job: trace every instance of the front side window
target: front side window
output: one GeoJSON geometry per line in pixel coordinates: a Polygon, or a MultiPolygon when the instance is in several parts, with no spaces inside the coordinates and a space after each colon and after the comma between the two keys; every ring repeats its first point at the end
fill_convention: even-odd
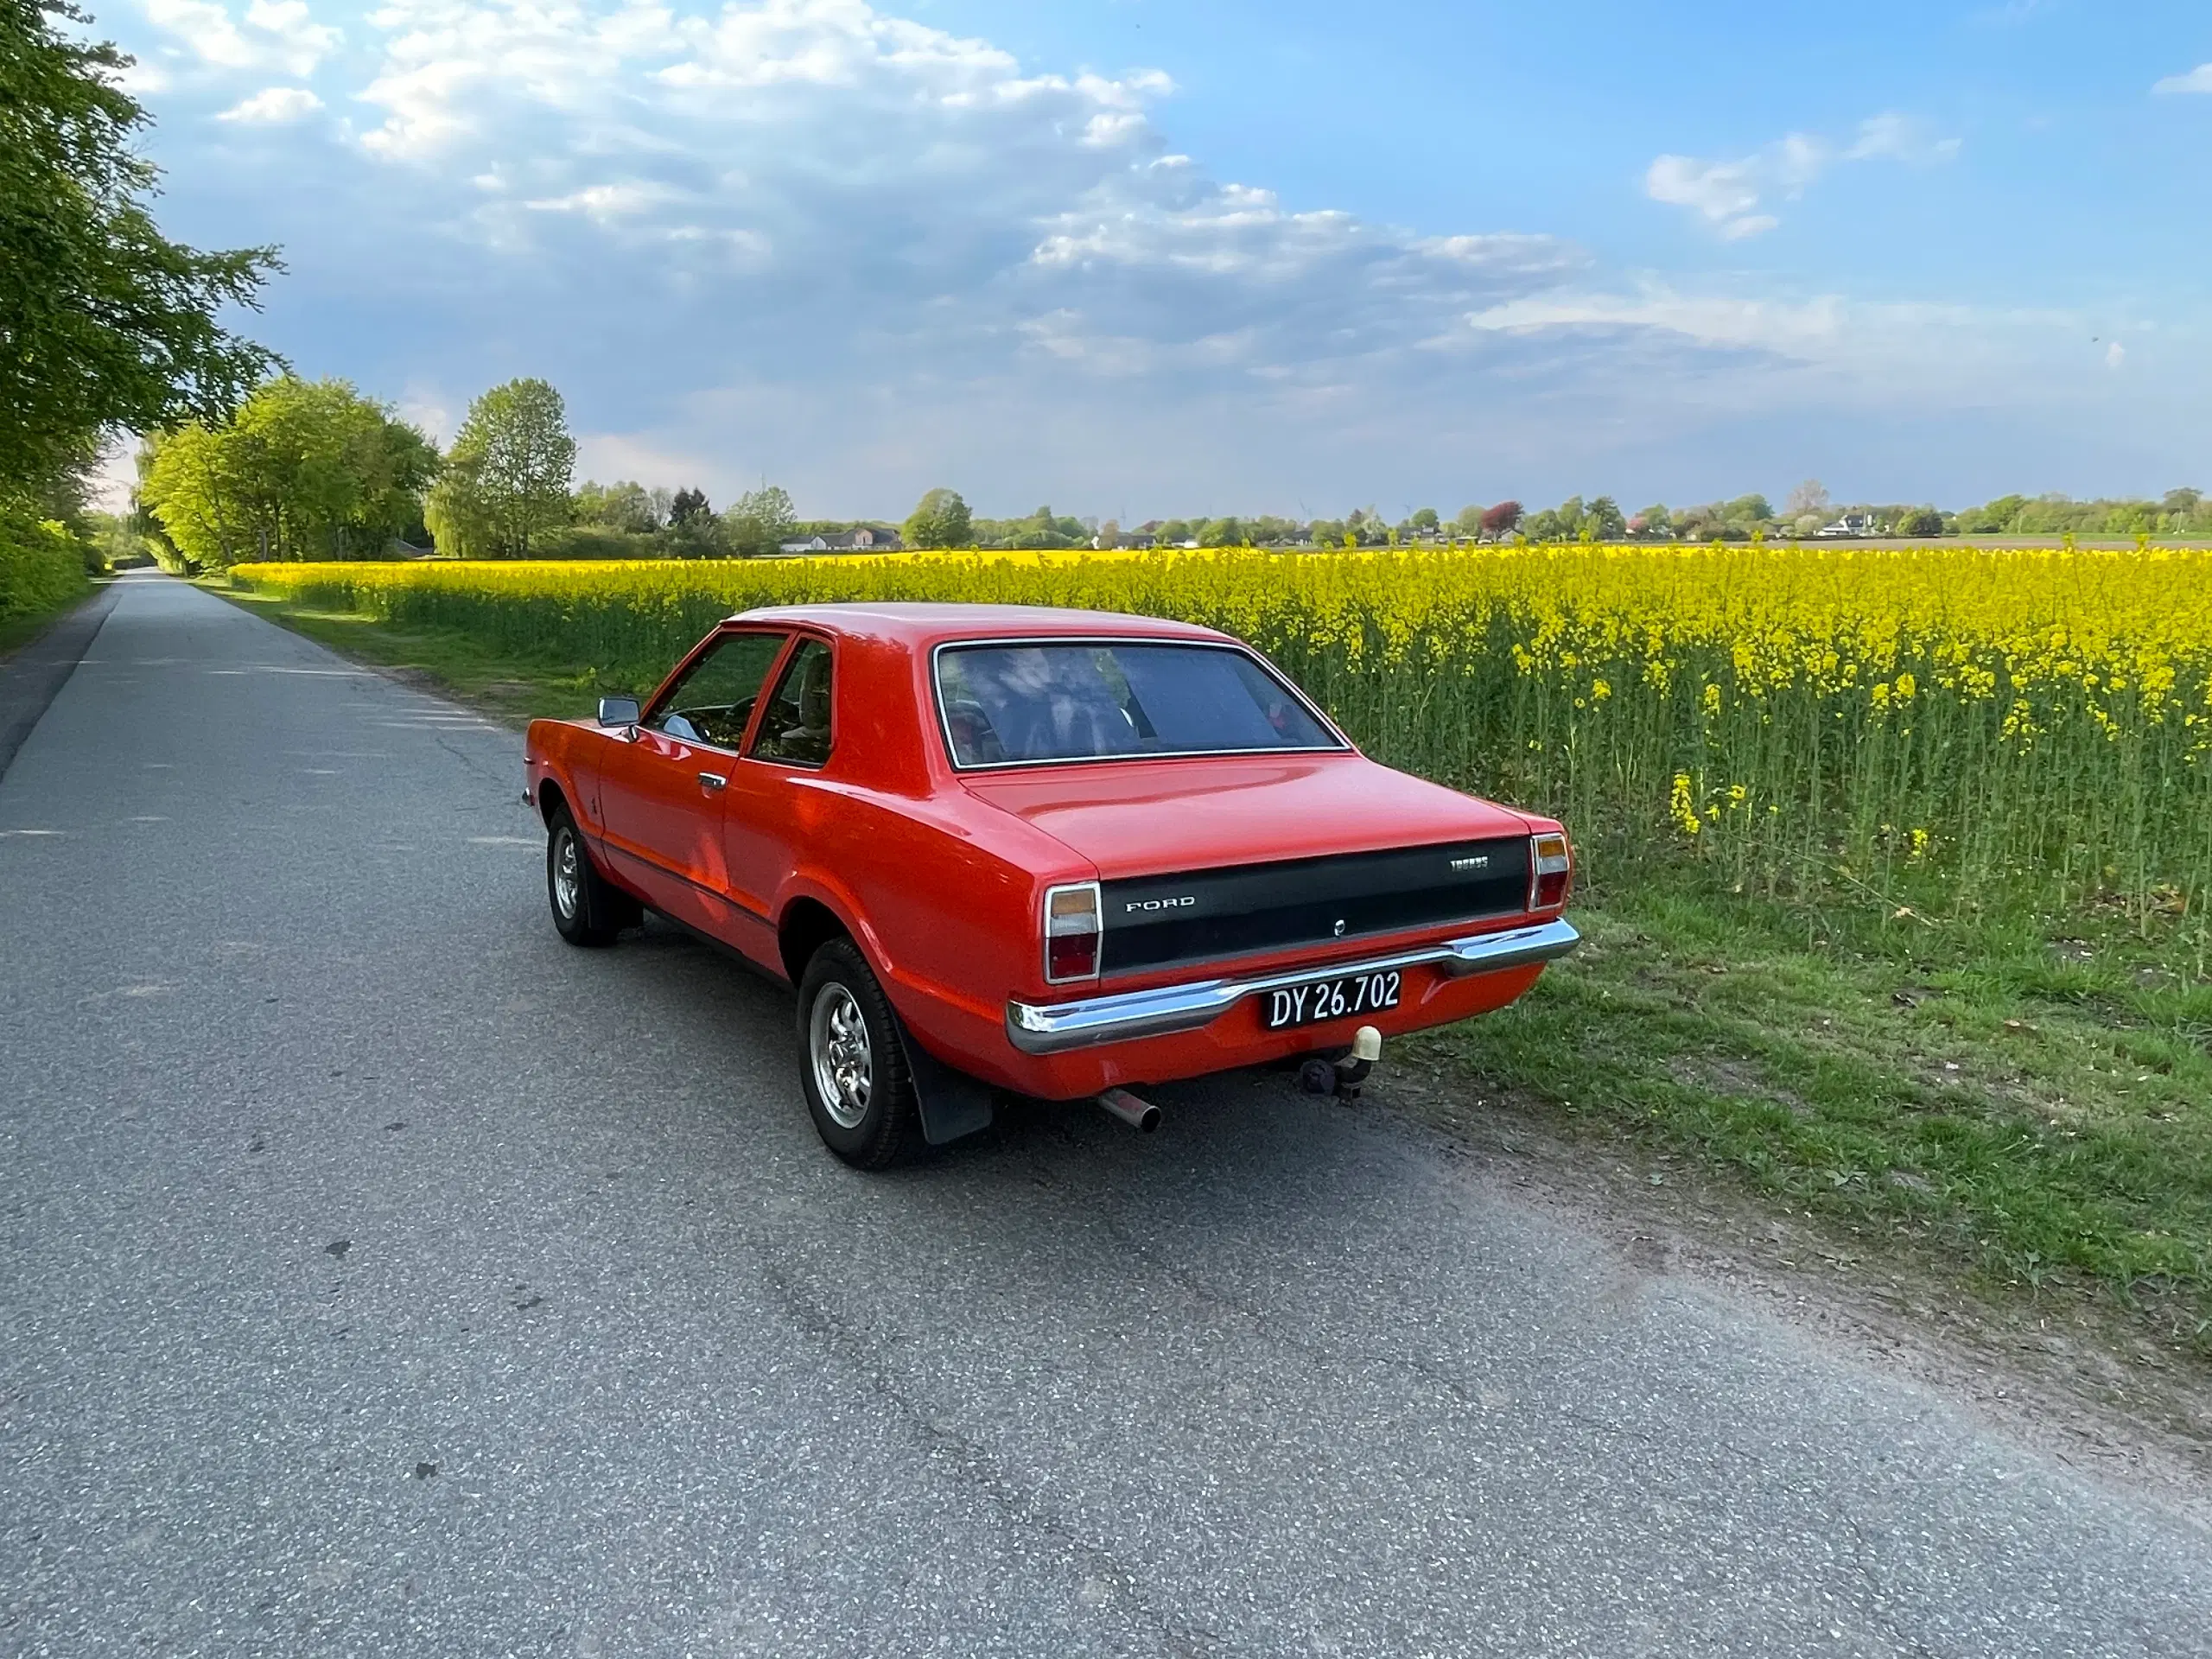
{"type": "Polygon", "coordinates": [[[723,637],[690,665],[642,723],[675,739],[738,750],[765,680],[787,637],[780,633],[734,633],[723,637]]]}
{"type": "Polygon", "coordinates": [[[806,639],[794,651],[765,710],[752,752],[753,758],[818,768],[829,760],[831,747],[831,652],[821,640],[806,639]]]}
{"type": "Polygon", "coordinates": [[[1334,749],[1343,747],[1295,694],[1255,659],[1234,648],[1173,643],[979,644],[944,648],[937,656],[938,691],[955,763],[965,766],[1162,755],[1334,749]]]}

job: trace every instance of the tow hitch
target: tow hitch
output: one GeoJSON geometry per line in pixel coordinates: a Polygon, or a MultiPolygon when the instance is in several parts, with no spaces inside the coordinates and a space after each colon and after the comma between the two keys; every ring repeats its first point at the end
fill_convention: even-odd
{"type": "Polygon", "coordinates": [[[1364,1025],[1356,1031],[1350,1053],[1332,1062],[1317,1056],[1306,1060],[1299,1071],[1300,1087],[1307,1093],[1334,1096],[1343,1099],[1357,1098],[1361,1086],[1380,1058],[1382,1038],[1377,1027],[1364,1025]]]}

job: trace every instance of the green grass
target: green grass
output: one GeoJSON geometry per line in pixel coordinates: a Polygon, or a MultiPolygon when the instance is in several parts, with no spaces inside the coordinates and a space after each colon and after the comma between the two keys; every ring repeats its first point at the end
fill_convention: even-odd
{"type": "MultiPolygon", "coordinates": [[[[1826,891],[1770,896],[1730,891],[1714,868],[1658,861],[1582,895],[1572,913],[1589,941],[1510,1011],[1397,1045],[1399,1058],[1439,1068],[1462,1096],[1503,1093],[1543,1125],[1575,1141],[1676,1160],[1758,1209],[1833,1220],[1869,1247],[1886,1243],[1980,1297],[2098,1304],[2137,1335],[2199,1360],[2212,1359],[2212,987],[2203,981],[2196,931],[2108,907],[2056,925],[2025,911],[1991,913],[1885,893],[1847,876],[1826,891]]],[[[233,593],[254,610],[355,658],[421,677],[503,719],[588,713],[601,691],[642,692],[563,656],[499,651],[461,630],[409,629],[233,593]]]]}
{"type": "Polygon", "coordinates": [[[458,630],[396,627],[353,613],[296,606],[269,594],[233,588],[217,578],[200,584],[342,654],[427,682],[502,720],[518,725],[535,716],[574,717],[592,714],[601,694],[643,695],[653,687],[605,677],[594,667],[555,656],[490,650],[480,639],[458,630]]]}
{"type": "Polygon", "coordinates": [[[90,589],[72,594],[58,603],[26,612],[14,612],[0,617],[0,659],[4,659],[43,633],[54,623],[91,596],[90,589]]]}
{"type": "Polygon", "coordinates": [[[1766,1205],[1840,1221],[1864,1239],[1886,1237],[1956,1273],[1986,1295],[2091,1299],[2163,1344],[2212,1359],[2212,987],[2187,976],[2135,924],[2079,926],[2076,938],[2052,938],[2021,918],[1935,925],[1885,906],[1806,908],[1719,891],[1702,871],[1649,871],[1573,911],[1589,941],[1512,1010],[1414,1040],[1406,1050],[1514,1093],[1529,1109],[1572,1135],[1689,1160],[1766,1205]]]}

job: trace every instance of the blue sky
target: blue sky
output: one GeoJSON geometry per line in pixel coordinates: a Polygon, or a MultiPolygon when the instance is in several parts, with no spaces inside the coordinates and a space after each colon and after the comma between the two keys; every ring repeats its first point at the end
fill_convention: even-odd
{"type": "Polygon", "coordinates": [[[2202,4],[2050,0],[1824,5],[1268,0],[780,0],[726,6],[613,0],[109,0],[96,25],[136,54],[172,232],[205,244],[279,243],[289,264],[256,327],[304,373],[343,375],[443,435],[486,384],[540,373],[565,391],[589,473],[730,493],[766,478],[790,487],[804,514],[900,515],[931,485],[959,487],[982,512],[1324,513],[1586,493],[1679,504],[1821,478],[1839,498],[1970,502],[2016,488],[2103,494],[2212,485],[2212,12],[2202,4]]]}

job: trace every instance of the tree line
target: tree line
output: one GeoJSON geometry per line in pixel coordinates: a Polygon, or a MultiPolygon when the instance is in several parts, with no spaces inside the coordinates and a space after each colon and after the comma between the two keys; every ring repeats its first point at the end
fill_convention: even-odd
{"type": "Polygon", "coordinates": [[[0,623],[57,608],[84,590],[88,569],[104,568],[103,526],[88,508],[87,479],[111,429],[156,430],[196,416],[221,415],[276,365],[274,357],[220,321],[226,307],[252,307],[263,281],[280,267],[273,248],[201,251],[162,237],[149,208],[160,175],[137,149],[149,114],[118,83],[130,61],[110,43],[82,41],[73,31],[87,19],[65,0],[0,0],[0,623]]]}

